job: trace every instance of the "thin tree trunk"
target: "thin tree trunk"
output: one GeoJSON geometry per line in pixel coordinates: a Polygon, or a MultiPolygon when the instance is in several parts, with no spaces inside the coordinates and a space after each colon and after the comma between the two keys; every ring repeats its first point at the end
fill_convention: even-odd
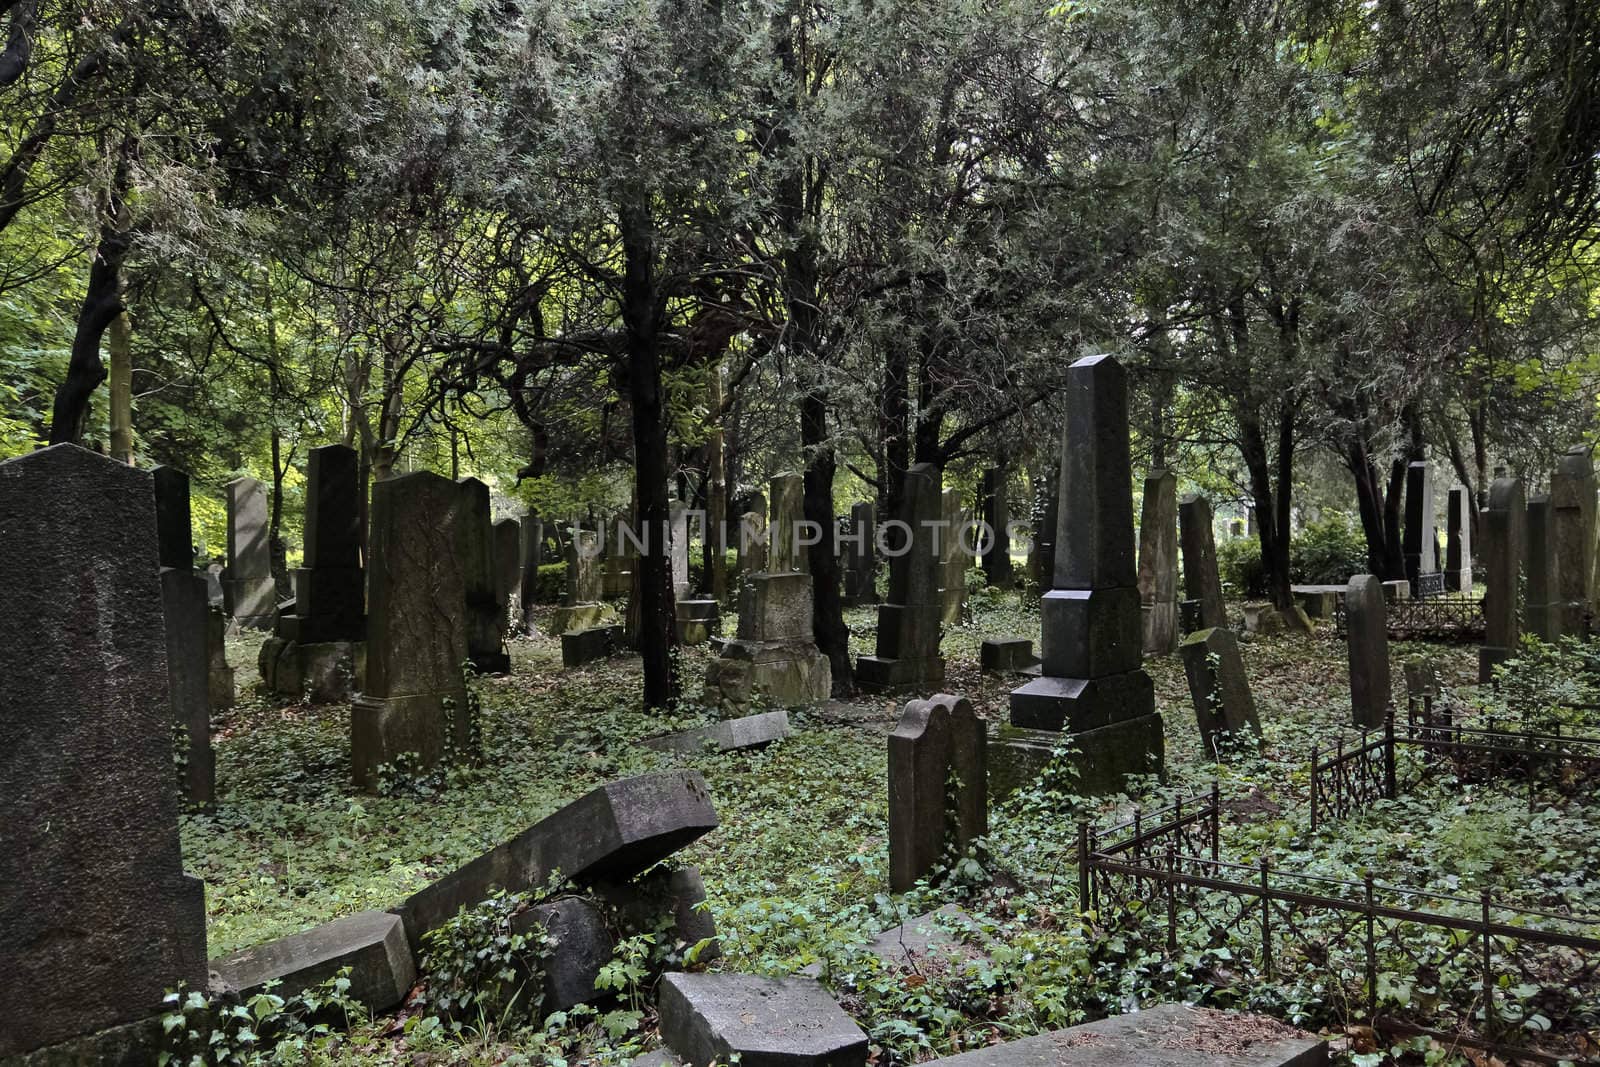
{"type": "Polygon", "coordinates": [[[723,368],[720,360],[710,368],[708,407],[713,419],[707,443],[708,467],[706,494],[705,564],[704,569],[706,586],[710,597],[720,603],[726,601],[728,589],[726,553],[728,508],[727,488],[726,452],[722,410],[724,405],[723,368]]]}
{"type": "Polygon", "coordinates": [[[133,465],[132,385],[131,321],[125,310],[113,320],[109,328],[109,440],[111,458],[126,464],[133,465]]]}
{"type": "Polygon", "coordinates": [[[124,312],[121,271],[130,243],[130,235],[120,228],[120,192],[116,204],[101,229],[84,299],[80,309],[67,372],[54,397],[49,444],[81,442],[93,393],[108,376],[100,355],[101,338],[113,321],[124,312]]]}

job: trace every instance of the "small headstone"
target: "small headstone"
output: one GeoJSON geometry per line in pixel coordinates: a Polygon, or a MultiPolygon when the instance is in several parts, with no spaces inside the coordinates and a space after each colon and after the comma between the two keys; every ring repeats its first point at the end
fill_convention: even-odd
{"type": "Polygon", "coordinates": [[[1435,505],[1431,465],[1423,461],[1414,461],[1408,465],[1405,482],[1403,549],[1407,577],[1413,598],[1422,598],[1421,575],[1435,573],[1439,570],[1435,556],[1434,528],[1435,524],[1435,505]]]}
{"type": "Polygon", "coordinates": [[[965,698],[944,694],[908,703],[888,743],[890,884],[894,892],[906,892],[948,859],[964,854],[976,839],[987,833],[987,772],[985,727],[965,698]]]}
{"type": "Polygon", "coordinates": [[[228,533],[228,561],[223,580],[225,609],[242,628],[267,629],[273,625],[277,595],[271,569],[267,500],[262,483],[251,477],[241,477],[226,485],[228,533]]]}
{"type": "Polygon", "coordinates": [[[1387,631],[1387,604],[1382,585],[1374,575],[1357,575],[1350,580],[1345,599],[1350,682],[1354,722],[1357,727],[1374,728],[1382,725],[1386,719],[1391,698],[1390,664],[1387,631]]]}
{"type": "Polygon", "coordinates": [[[1038,665],[1040,661],[1034,654],[1032,640],[1025,638],[984,639],[980,646],[980,669],[987,673],[1019,672],[1038,665]]]}
{"type": "Polygon", "coordinates": [[[0,1060],[158,1013],[169,987],[204,988],[206,965],[203,885],[184,874],[180,842],[154,493],[151,475],[66,443],[0,462],[0,588],[7,591],[6,611],[0,615],[0,643],[8,657],[0,678],[0,794],[6,798],[2,837],[8,866],[0,882],[0,922],[6,938],[0,988],[6,1020],[0,1027],[0,1060]]]}
{"type": "Polygon", "coordinates": [[[566,549],[567,585],[564,603],[553,612],[548,627],[550,636],[559,637],[572,631],[599,627],[610,617],[609,610],[600,602],[601,586],[599,567],[600,542],[598,532],[574,528],[566,549]]]}
{"type": "Polygon", "coordinates": [[[945,521],[938,469],[930,463],[915,464],[904,476],[900,516],[885,537],[887,547],[894,550],[889,559],[889,589],[886,601],[879,606],[875,654],[857,658],[857,683],[868,692],[895,692],[913,689],[932,690],[943,684],[945,664],[939,653],[943,609],[940,554],[934,540],[935,530],[945,521]]]}
{"type": "Polygon", "coordinates": [[[1494,667],[1516,655],[1521,636],[1520,585],[1526,526],[1524,487],[1518,478],[1501,477],[1491,483],[1489,505],[1480,515],[1480,556],[1485,572],[1485,590],[1483,605],[1486,626],[1484,643],[1479,652],[1479,682],[1492,681],[1494,667]]]}
{"type": "Polygon", "coordinates": [[[211,699],[209,669],[209,612],[205,580],[194,573],[188,475],[174,468],[161,466],[152,469],[161,567],[159,571],[167,648],[168,677],[173,719],[185,741],[179,752],[179,782],[184,796],[191,804],[210,804],[215,794],[215,767],[210,731],[211,699]]]}
{"type": "Polygon", "coordinates": [[[207,624],[208,685],[211,709],[216,711],[233,707],[235,699],[234,669],[227,662],[225,641],[227,618],[218,604],[208,607],[207,624]]]}
{"type": "Polygon", "coordinates": [[[504,641],[507,624],[507,603],[499,594],[499,585],[495,567],[495,545],[490,492],[486,484],[475,478],[463,478],[456,484],[463,495],[459,531],[466,609],[467,651],[474,670],[489,674],[503,674],[509,672],[510,664],[504,641]]]}
{"type": "Polygon", "coordinates": [[[981,519],[988,525],[990,533],[982,562],[989,585],[1001,588],[1009,586],[1014,578],[1008,527],[1010,520],[1010,509],[1006,493],[1007,470],[1003,467],[987,468],[983,473],[981,490],[982,506],[981,519]]]}
{"type": "Polygon", "coordinates": [[[520,604],[521,572],[521,546],[522,538],[521,525],[516,518],[506,518],[495,522],[493,527],[495,586],[495,594],[498,602],[507,606],[508,618],[515,617],[520,604]]]}
{"type": "Polygon", "coordinates": [[[817,981],[799,978],[777,979],[730,973],[700,974],[671,973],[664,976],[658,988],[658,1006],[662,1034],[668,1046],[693,1065],[726,1062],[737,1056],[742,1067],[865,1067],[868,1060],[868,1038],[817,981]]]}
{"type": "Polygon", "coordinates": [[[1219,740],[1224,733],[1238,740],[1249,740],[1259,747],[1261,730],[1253,697],[1235,636],[1227,629],[1215,628],[1196,632],[1185,639],[1180,648],[1199,729],[1205,749],[1213,755],[1219,754],[1219,740]]]}
{"type": "Polygon", "coordinates": [[[875,507],[871,502],[861,501],[852,506],[850,515],[851,539],[847,541],[848,551],[844,573],[844,605],[851,606],[875,603],[877,599],[875,583],[876,559],[876,532],[875,507]]]}
{"type": "Polygon", "coordinates": [[[1139,534],[1138,582],[1143,620],[1144,652],[1156,655],[1169,655],[1178,644],[1178,608],[1177,585],[1178,552],[1176,476],[1167,470],[1152,470],[1145,480],[1139,534]]]}
{"type": "Polygon", "coordinates": [[[1213,514],[1210,502],[1200,495],[1188,495],[1179,503],[1179,513],[1185,593],[1187,599],[1199,602],[1200,629],[1226,626],[1226,616],[1217,561],[1213,529],[1213,514]]]}
{"type": "Polygon", "coordinates": [[[1253,602],[1244,604],[1241,609],[1245,631],[1252,634],[1268,635],[1283,632],[1285,628],[1284,616],[1269,602],[1253,602]]]}
{"type": "Polygon", "coordinates": [[[1550,497],[1545,494],[1537,494],[1527,499],[1525,515],[1525,619],[1527,632],[1543,641],[1553,644],[1561,635],[1561,605],[1559,601],[1555,523],[1550,497]]]}
{"type": "Polygon", "coordinates": [[[346,967],[350,967],[350,995],[377,1014],[404,1002],[416,978],[416,968],[400,917],[384,911],[363,911],[296,934],[211,961],[210,967],[226,986],[246,998],[265,989],[268,982],[278,983],[274,991],[283,997],[314,987],[346,967]]]}
{"type": "Polygon", "coordinates": [[[1409,581],[1404,579],[1383,581],[1382,586],[1383,594],[1387,603],[1396,603],[1409,600],[1411,589],[1409,581]]]}

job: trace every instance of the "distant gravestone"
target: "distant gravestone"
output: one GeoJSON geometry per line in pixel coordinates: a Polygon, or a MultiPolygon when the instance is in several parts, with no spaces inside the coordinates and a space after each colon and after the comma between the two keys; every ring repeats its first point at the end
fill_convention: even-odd
{"type": "Polygon", "coordinates": [[[1593,464],[1587,447],[1577,445],[1560,458],[1551,479],[1551,504],[1553,509],[1556,574],[1561,633],[1573,636],[1586,636],[1594,613],[1595,591],[1597,485],[1593,464]]]}
{"type": "Polygon", "coordinates": [[[1435,504],[1431,464],[1416,460],[1408,465],[1405,482],[1403,549],[1407,578],[1413,598],[1420,599],[1425,596],[1423,576],[1436,573],[1438,568],[1435,552],[1435,504]]]}
{"type": "Polygon", "coordinates": [[[875,507],[871,502],[861,501],[852,506],[850,514],[851,537],[844,575],[844,602],[847,607],[875,603],[877,599],[875,584],[876,556],[876,532],[875,507]]]}
{"type": "Polygon", "coordinates": [[[154,490],[151,476],[72,445],[58,445],[0,463],[0,585],[8,594],[0,635],[8,657],[0,678],[0,788],[6,807],[0,833],[7,869],[0,881],[0,924],[5,940],[0,978],[6,1020],[0,1027],[0,1060],[159,1013],[165,991],[181,983],[203,990],[206,977],[204,886],[183,873],[180,845],[154,490]]]}
{"type": "Polygon", "coordinates": [[[1525,605],[1526,627],[1529,633],[1547,643],[1554,643],[1561,635],[1561,605],[1559,601],[1555,521],[1550,495],[1537,494],[1527,499],[1525,514],[1525,605]]]}
{"type": "Polygon", "coordinates": [[[1479,682],[1492,681],[1494,667],[1515,656],[1521,637],[1520,610],[1520,580],[1524,550],[1523,540],[1526,528],[1526,506],[1522,483],[1516,478],[1500,477],[1491,484],[1488,507],[1480,515],[1480,556],[1485,572],[1485,594],[1482,602],[1485,619],[1485,642],[1479,653],[1479,682]]]}
{"type": "Polygon", "coordinates": [[[235,701],[235,687],[234,670],[227,662],[225,641],[227,625],[227,618],[219,605],[210,605],[208,609],[207,631],[208,683],[212,711],[231,708],[235,701]]]}
{"type": "Polygon", "coordinates": [[[599,627],[607,621],[609,613],[601,602],[600,553],[599,535],[594,531],[575,528],[566,548],[567,583],[564,603],[553,612],[549,624],[549,635],[558,637],[571,632],[599,627]]]}
{"type": "Polygon", "coordinates": [[[1134,552],[1126,372],[1112,356],[1092,356],[1076,361],[1068,371],[1059,497],[1063,503],[1057,534],[1054,586],[1041,600],[1042,676],[1010,694],[1010,724],[1023,729],[1069,732],[1081,790],[1088,795],[1122,790],[1129,775],[1161,771],[1164,749],[1162,721],[1154,706],[1153,684],[1142,668],[1142,626],[1134,552]]]}
{"type": "Polygon", "coordinates": [[[767,572],[772,574],[793,573],[810,573],[809,552],[807,547],[801,544],[802,534],[806,533],[803,499],[803,476],[797,473],[786,473],[774,477],[769,484],[770,502],[770,515],[767,572]]]}
{"type": "Polygon", "coordinates": [[[273,625],[276,605],[276,589],[271,570],[267,504],[263,484],[250,476],[231,481],[226,487],[228,534],[228,560],[223,583],[225,607],[237,624],[244,628],[267,629],[273,625]]]}
{"type": "Polygon", "coordinates": [[[507,604],[499,597],[495,561],[495,549],[490,492],[486,484],[475,478],[463,478],[457,484],[463,496],[460,528],[460,549],[465,587],[468,656],[476,672],[502,675],[510,670],[509,657],[503,644],[507,625],[507,604]]]}
{"type": "Polygon", "coordinates": [[[1345,598],[1350,683],[1354,724],[1359,727],[1372,728],[1382,725],[1387,717],[1391,696],[1391,680],[1387,630],[1387,603],[1381,581],[1373,575],[1357,575],[1350,579],[1345,598]]]}
{"type": "Polygon", "coordinates": [[[985,726],[964,697],[941,694],[928,699],[908,702],[888,742],[890,887],[896,892],[906,892],[952,856],[963,855],[977,838],[987,834],[987,770],[985,726]]]}
{"type": "Polygon", "coordinates": [[[430,472],[417,472],[375,483],[372,490],[369,566],[369,621],[365,690],[355,698],[352,713],[352,761],[356,785],[370,789],[377,784],[379,767],[406,761],[425,771],[447,759],[462,760],[469,756],[474,729],[462,672],[468,656],[466,586],[461,550],[465,496],[457,484],[430,472]]]}
{"type": "Polygon", "coordinates": [[[938,467],[924,463],[915,465],[904,474],[900,516],[886,526],[885,542],[889,563],[889,589],[886,601],[879,605],[875,654],[857,658],[857,683],[869,692],[893,692],[911,689],[936,689],[944,683],[944,661],[939,655],[942,615],[940,560],[934,539],[935,531],[944,518],[938,467]]]}
{"type": "Polygon", "coordinates": [[[194,573],[188,475],[175,468],[163,466],[152,469],[159,552],[163,615],[167,649],[167,669],[173,719],[185,740],[179,751],[179,781],[184,795],[191,803],[208,804],[215,798],[215,767],[210,731],[211,709],[209,639],[209,610],[205,579],[194,573]]]}
{"type": "Polygon", "coordinates": [[[497,602],[506,605],[508,619],[514,616],[520,601],[521,577],[521,546],[522,538],[521,525],[516,518],[506,518],[494,523],[494,566],[496,581],[495,593],[497,602]]]}
{"type": "Polygon", "coordinates": [[[941,617],[944,628],[949,629],[959,625],[965,613],[967,596],[967,573],[971,565],[971,557],[963,545],[963,534],[971,541],[967,515],[962,506],[959,494],[953,490],[945,490],[941,495],[943,524],[935,533],[938,543],[936,549],[940,556],[941,617]]]}
{"type": "Polygon", "coordinates": [[[1208,500],[1198,495],[1188,495],[1179,503],[1179,512],[1185,592],[1186,598],[1198,602],[1201,628],[1224,627],[1227,622],[1215,547],[1212,509],[1208,500]]]}
{"type": "Polygon", "coordinates": [[[1167,470],[1152,470],[1145,480],[1139,534],[1138,580],[1143,620],[1144,652],[1156,655],[1168,655],[1177,647],[1179,632],[1177,585],[1178,550],[1176,476],[1167,470]]]}
{"type": "Polygon", "coordinates": [[[1220,757],[1220,742],[1223,735],[1260,745],[1261,730],[1254,702],[1235,635],[1227,629],[1213,628],[1192,633],[1182,643],[1180,650],[1202,740],[1206,751],[1220,757]]]}
{"type": "Polygon", "coordinates": [[[983,555],[983,567],[989,585],[1001,588],[1009,586],[1014,578],[1009,535],[1010,509],[1006,494],[1007,473],[1004,467],[987,468],[982,475],[982,520],[989,528],[986,550],[983,555]]]}
{"type": "Polygon", "coordinates": [[[1465,486],[1456,486],[1449,490],[1447,506],[1447,540],[1445,570],[1445,589],[1451,592],[1470,593],[1473,587],[1472,548],[1472,520],[1473,504],[1470,491],[1465,486]]]}
{"type": "Polygon", "coordinates": [[[671,577],[675,600],[686,600],[691,592],[689,559],[690,553],[690,535],[687,504],[677,500],[670,507],[669,526],[671,577]]]}
{"type": "Polygon", "coordinates": [[[519,599],[522,626],[525,631],[532,632],[531,614],[539,598],[539,570],[544,561],[544,524],[537,511],[530,509],[520,527],[520,580],[519,599]]]}

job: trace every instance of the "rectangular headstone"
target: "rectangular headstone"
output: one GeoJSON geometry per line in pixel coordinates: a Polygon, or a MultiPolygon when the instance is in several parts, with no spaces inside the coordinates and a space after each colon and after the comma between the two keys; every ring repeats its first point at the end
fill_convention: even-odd
{"type": "Polygon", "coordinates": [[[1472,515],[1475,510],[1469,490],[1463,486],[1456,486],[1449,489],[1447,505],[1447,540],[1445,570],[1445,588],[1451,592],[1470,593],[1473,587],[1472,548],[1472,515]]]}
{"type": "Polygon", "coordinates": [[[521,582],[521,524],[515,518],[506,518],[494,523],[494,564],[496,579],[496,600],[508,605],[519,602],[521,582]]]}
{"type": "Polygon", "coordinates": [[[0,879],[0,927],[6,940],[0,986],[6,1021],[0,1028],[0,1059],[157,1013],[168,987],[204,988],[206,968],[203,886],[182,871],[154,494],[152,476],[72,445],[58,445],[0,463],[0,586],[8,596],[0,627],[7,667],[0,674],[0,792],[6,804],[0,835],[7,871],[0,879]]]}
{"type": "Polygon", "coordinates": [[[1526,510],[1524,490],[1520,480],[1502,476],[1491,484],[1488,507],[1480,514],[1480,555],[1485,573],[1483,608],[1485,619],[1485,641],[1479,652],[1479,682],[1492,681],[1493,667],[1515,656],[1521,637],[1520,589],[1526,527],[1526,510]]]}
{"type": "Polygon", "coordinates": [[[1525,515],[1525,605],[1526,627],[1529,633],[1547,643],[1554,643],[1561,635],[1561,605],[1558,599],[1558,582],[1555,519],[1550,497],[1545,494],[1537,494],[1527,499],[1525,515]]]}
{"type": "Polygon", "coordinates": [[[1179,631],[1177,584],[1178,552],[1176,476],[1170,471],[1153,469],[1145,480],[1139,535],[1138,583],[1143,620],[1143,647],[1145,652],[1157,655],[1168,655],[1177,647],[1179,631]]]}
{"type": "Polygon", "coordinates": [[[343,568],[356,569],[360,567],[360,508],[362,496],[359,456],[355,450],[345,445],[333,444],[313,448],[308,452],[303,566],[307,568],[343,568]]]}
{"type": "Polygon", "coordinates": [[[889,588],[886,600],[879,608],[875,655],[858,657],[857,681],[867,691],[888,692],[916,688],[935,688],[943,683],[944,661],[939,655],[943,608],[941,594],[941,561],[934,537],[945,521],[938,467],[925,463],[912,466],[904,475],[900,515],[885,524],[885,553],[889,558],[889,588]]]}
{"type": "Polygon", "coordinates": [[[190,479],[185,471],[169,466],[157,466],[151,470],[154,486],[159,556],[159,565],[164,568],[192,570],[194,566],[194,555],[190,495],[190,479]]]}
{"type": "Polygon", "coordinates": [[[1561,633],[1581,637],[1587,633],[1594,610],[1595,591],[1594,587],[1596,535],[1597,485],[1589,449],[1578,445],[1561,457],[1551,478],[1551,501],[1554,511],[1557,594],[1561,615],[1561,633]]]}
{"type": "Polygon", "coordinates": [[[1438,569],[1435,557],[1435,506],[1431,464],[1421,461],[1413,461],[1407,467],[1404,499],[1405,523],[1403,534],[1403,549],[1407,578],[1410,584],[1413,597],[1419,598],[1423,595],[1420,582],[1420,575],[1434,573],[1438,569]]]}
{"type": "Polygon", "coordinates": [[[1194,632],[1183,641],[1180,650],[1202,740],[1206,751],[1220,759],[1219,744],[1223,735],[1260,745],[1261,730],[1253,697],[1235,635],[1227,629],[1215,628],[1194,632]]]}
{"type": "Polygon", "coordinates": [[[852,506],[850,516],[851,540],[847,542],[848,552],[846,559],[844,597],[847,606],[875,602],[877,598],[875,584],[876,558],[876,528],[875,507],[871,502],[861,501],[852,506]]]}
{"type": "Polygon", "coordinates": [[[1007,471],[1004,467],[987,468],[982,475],[982,520],[990,527],[987,549],[983,555],[983,566],[989,584],[1004,589],[1012,582],[1013,574],[1008,527],[1010,520],[1010,509],[1006,493],[1007,471]]]}
{"type": "Polygon", "coordinates": [[[1391,696],[1391,683],[1387,628],[1387,602],[1382,583],[1374,575],[1357,575],[1350,579],[1345,598],[1349,669],[1354,724],[1359,727],[1374,728],[1382,725],[1387,717],[1391,696]]]}
{"type": "Polygon", "coordinates": [[[502,674],[509,670],[509,657],[503,644],[507,625],[507,603],[499,594],[495,563],[495,551],[490,492],[486,484],[477,478],[463,478],[457,484],[463,496],[459,534],[465,590],[468,657],[479,673],[502,674]]]}
{"type": "Polygon", "coordinates": [[[1185,594],[1187,599],[1198,602],[1201,628],[1224,627],[1227,622],[1215,547],[1212,509],[1208,500],[1197,494],[1185,496],[1179,505],[1180,530],[1185,594]]]}

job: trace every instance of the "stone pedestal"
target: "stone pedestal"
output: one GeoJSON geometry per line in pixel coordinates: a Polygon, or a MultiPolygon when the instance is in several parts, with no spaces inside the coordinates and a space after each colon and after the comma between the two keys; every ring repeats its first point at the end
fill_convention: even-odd
{"type": "Polygon", "coordinates": [[[706,701],[730,714],[741,714],[757,697],[776,707],[790,707],[825,701],[831,693],[831,665],[814,644],[812,624],[812,577],[806,573],[750,575],[742,597],[737,638],[725,643],[718,659],[707,666],[706,701]]]}
{"type": "Polygon", "coordinates": [[[944,662],[938,651],[945,608],[941,595],[941,561],[933,539],[936,526],[945,519],[938,468],[926,463],[915,465],[906,473],[901,515],[889,546],[905,550],[890,555],[890,587],[887,602],[879,606],[875,655],[858,657],[856,668],[857,685],[870,692],[894,692],[908,690],[937,690],[944,683],[944,662]]]}

